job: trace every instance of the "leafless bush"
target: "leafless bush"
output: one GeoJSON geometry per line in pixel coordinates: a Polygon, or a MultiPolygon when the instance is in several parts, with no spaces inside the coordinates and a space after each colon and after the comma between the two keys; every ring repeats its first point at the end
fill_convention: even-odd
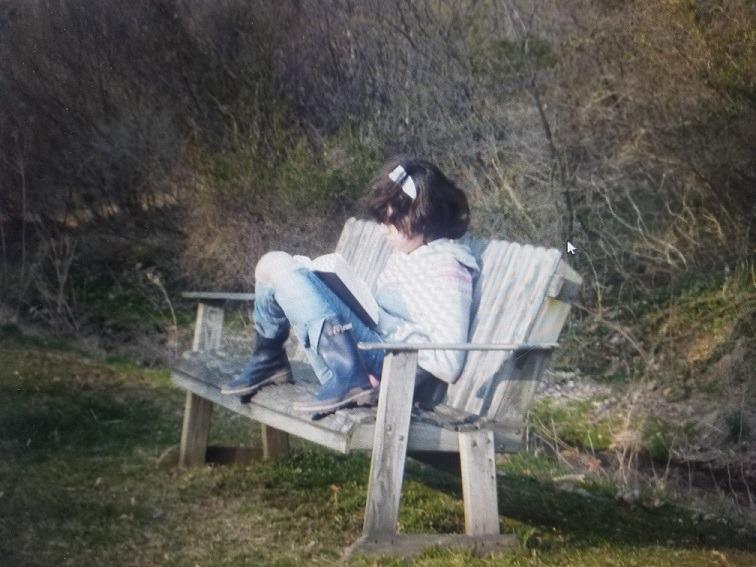
{"type": "Polygon", "coordinates": [[[36,301],[32,308],[34,316],[43,319],[51,328],[64,332],[76,331],[80,328],[76,310],[75,297],[71,284],[71,268],[76,255],[77,241],[66,234],[54,234],[38,222],[35,226],[37,230],[40,244],[29,272],[30,283],[33,288],[36,301]]]}
{"type": "MultiPolygon", "coordinates": [[[[598,323],[617,326],[618,307],[660,285],[738,262],[752,253],[756,212],[749,192],[754,180],[754,46],[748,39],[754,9],[744,0],[674,3],[655,8],[639,2],[489,0],[291,1],[280,2],[143,0],[131,2],[81,0],[61,4],[42,1],[0,4],[0,169],[3,256],[25,267],[29,218],[75,230],[96,222],[118,227],[126,214],[151,231],[159,218],[182,242],[185,275],[229,287],[249,287],[255,259],[268,248],[284,247],[315,253],[334,240],[340,221],[354,213],[369,170],[388,155],[416,152],[436,161],[469,191],[476,232],[559,247],[569,238],[581,251],[573,261],[587,279],[581,304],[598,323]],[[154,214],[168,205],[181,211],[176,215],[154,214]]],[[[633,351],[649,349],[627,331],[633,351]]]]}

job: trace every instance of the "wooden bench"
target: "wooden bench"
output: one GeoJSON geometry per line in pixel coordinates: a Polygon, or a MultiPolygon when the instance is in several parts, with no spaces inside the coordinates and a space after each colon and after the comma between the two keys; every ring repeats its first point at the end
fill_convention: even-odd
{"type": "MultiPolygon", "coordinates": [[[[404,345],[360,345],[364,348],[386,348],[378,407],[344,409],[318,420],[293,412],[290,405],[296,400],[308,398],[318,385],[303,356],[292,359],[297,383],[265,387],[246,404],[237,397],[221,395],[218,388],[241,368],[249,354],[234,356],[220,351],[224,302],[253,300],[253,295],[196,292],[185,295],[199,300],[193,348],[173,366],[172,381],[187,392],[179,459],[181,466],[202,464],[208,456],[207,438],[212,406],[218,405],[262,423],[263,457],[279,455],[288,451],[288,433],[340,452],[373,451],[362,539],[353,546],[361,552],[386,552],[412,553],[427,545],[467,543],[488,548],[512,541],[499,533],[495,459],[496,453],[518,451],[523,441],[525,424],[534,393],[569,312],[570,302],[582,280],[562,259],[560,251],[513,243],[466,238],[482,269],[474,288],[473,314],[468,345],[445,345],[469,350],[461,378],[449,388],[444,403],[427,412],[411,406],[418,349],[404,345]],[[396,529],[405,460],[408,453],[428,461],[448,461],[458,453],[465,513],[465,536],[420,536],[396,535],[396,529]]],[[[346,224],[336,248],[370,286],[375,282],[391,251],[375,223],[351,219],[346,224]]]]}

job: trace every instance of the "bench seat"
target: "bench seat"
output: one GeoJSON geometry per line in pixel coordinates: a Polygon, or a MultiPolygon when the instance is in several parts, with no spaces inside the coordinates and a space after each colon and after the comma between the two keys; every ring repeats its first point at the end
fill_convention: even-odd
{"type": "MultiPolygon", "coordinates": [[[[295,383],[268,386],[262,389],[244,404],[239,397],[220,394],[220,387],[241,370],[248,357],[218,351],[186,352],[172,367],[172,380],[175,385],[215,404],[274,428],[342,453],[354,451],[367,451],[372,450],[377,407],[360,407],[344,409],[314,420],[311,415],[294,412],[291,405],[297,401],[309,399],[318,387],[318,382],[308,364],[293,359],[291,363],[296,379],[295,383]]],[[[513,452],[519,448],[522,437],[522,428],[517,424],[508,427],[485,420],[477,416],[442,404],[430,411],[413,407],[408,442],[408,451],[459,452],[458,432],[486,428],[494,429],[497,452],[513,452]]]]}

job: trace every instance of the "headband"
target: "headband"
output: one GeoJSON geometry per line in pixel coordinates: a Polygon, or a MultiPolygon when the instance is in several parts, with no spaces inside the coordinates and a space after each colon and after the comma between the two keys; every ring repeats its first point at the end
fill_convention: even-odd
{"type": "Polygon", "coordinates": [[[393,181],[401,185],[401,190],[413,200],[417,197],[417,188],[411,176],[407,172],[402,165],[399,165],[389,173],[389,178],[393,181]]]}

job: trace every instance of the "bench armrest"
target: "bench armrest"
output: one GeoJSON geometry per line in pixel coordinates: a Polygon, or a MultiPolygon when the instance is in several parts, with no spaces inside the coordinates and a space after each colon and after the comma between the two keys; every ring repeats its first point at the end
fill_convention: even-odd
{"type": "Polygon", "coordinates": [[[557,347],[559,343],[535,343],[531,344],[525,343],[520,344],[512,343],[413,343],[376,343],[360,342],[357,347],[361,350],[413,351],[426,350],[452,350],[475,351],[488,351],[492,350],[505,351],[534,350],[549,350],[557,347]]]}
{"type": "Polygon", "coordinates": [[[180,293],[183,298],[193,299],[219,301],[254,301],[255,295],[254,293],[240,293],[218,292],[196,291],[188,291],[180,293]]]}

